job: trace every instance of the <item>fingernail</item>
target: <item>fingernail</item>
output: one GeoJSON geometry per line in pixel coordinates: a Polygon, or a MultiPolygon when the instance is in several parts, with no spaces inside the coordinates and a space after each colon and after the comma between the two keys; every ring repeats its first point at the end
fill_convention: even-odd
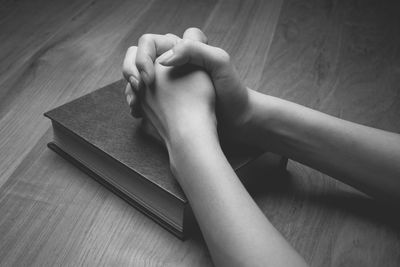
{"type": "Polygon", "coordinates": [[[172,49],[169,50],[161,55],[158,59],[158,63],[163,64],[168,64],[170,62],[174,55],[174,53],[172,49]]]}
{"type": "Polygon", "coordinates": [[[149,78],[148,74],[144,71],[140,71],[140,75],[142,79],[146,86],[149,86],[149,78]]]}
{"type": "Polygon", "coordinates": [[[133,105],[132,104],[132,102],[133,98],[132,95],[128,94],[126,96],[126,100],[129,106],[133,105]]]}
{"type": "Polygon", "coordinates": [[[139,85],[139,81],[133,76],[130,76],[129,79],[130,84],[134,87],[136,88],[134,89],[138,89],[139,85]]]}

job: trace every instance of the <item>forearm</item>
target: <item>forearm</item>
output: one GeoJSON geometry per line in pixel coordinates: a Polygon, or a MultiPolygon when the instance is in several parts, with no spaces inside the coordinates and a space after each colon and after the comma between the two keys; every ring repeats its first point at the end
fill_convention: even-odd
{"type": "Polygon", "coordinates": [[[169,146],[170,158],[174,173],[188,198],[215,263],[220,266],[301,266],[305,265],[304,261],[291,247],[275,229],[256,205],[243,186],[230,166],[220,148],[216,134],[198,133],[189,138],[177,138],[178,142],[169,146]]]}
{"type": "Polygon", "coordinates": [[[392,199],[399,199],[400,193],[400,135],[376,129],[350,122],[283,100],[251,91],[250,99],[253,107],[250,128],[255,141],[260,145],[319,170],[374,196],[392,199]]]}

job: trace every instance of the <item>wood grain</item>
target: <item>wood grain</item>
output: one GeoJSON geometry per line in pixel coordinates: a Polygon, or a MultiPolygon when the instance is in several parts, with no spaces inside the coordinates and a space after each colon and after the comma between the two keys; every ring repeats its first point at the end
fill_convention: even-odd
{"type": "MultiPolygon", "coordinates": [[[[341,118],[391,131],[400,132],[399,88],[400,40],[397,33],[400,29],[399,10],[399,4],[393,1],[383,4],[378,1],[303,1],[289,0],[284,3],[274,37],[258,88],[264,92],[305,105],[341,118]]],[[[380,205],[352,189],[316,171],[295,162],[290,162],[288,168],[291,174],[282,186],[271,189],[273,196],[260,196],[258,201],[272,221],[310,263],[315,266],[398,266],[400,257],[399,230],[399,216],[387,207],[380,205]]]]}
{"type": "MultiPolygon", "coordinates": [[[[148,32],[181,34],[189,25],[204,28],[211,44],[223,47],[232,55],[242,77],[249,87],[306,105],[342,118],[393,131],[400,132],[400,64],[399,9],[396,1],[307,1],[291,0],[247,1],[231,0],[181,1],[177,0],[131,1],[126,0],[24,1],[2,1],[0,7],[0,153],[0,266],[99,266],[210,266],[211,262],[207,249],[199,236],[183,243],[46,148],[45,144],[51,139],[50,123],[42,116],[43,112],[120,78],[121,62],[127,47],[136,43],[141,34],[148,32]]],[[[313,266],[400,266],[400,219],[384,207],[355,190],[301,164],[290,162],[288,177],[267,177],[263,172],[257,177],[264,185],[250,189],[258,204],[273,223],[313,266]]]]}

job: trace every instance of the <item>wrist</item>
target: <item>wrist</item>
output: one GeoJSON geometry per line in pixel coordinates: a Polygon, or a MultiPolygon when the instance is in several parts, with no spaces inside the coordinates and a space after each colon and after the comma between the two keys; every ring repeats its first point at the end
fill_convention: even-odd
{"type": "Polygon", "coordinates": [[[195,116],[181,116],[173,122],[169,123],[166,130],[166,136],[165,141],[167,146],[172,146],[170,147],[179,146],[183,141],[194,140],[199,137],[206,134],[210,135],[213,134],[217,135],[216,130],[216,126],[217,124],[215,116],[201,116],[203,115],[195,116]]]}
{"type": "Polygon", "coordinates": [[[219,124],[221,137],[224,139],[230,140],[234,142],[245,143],[249,133],[253,112],[252,109],[252,104],[250,100],[250,94],[252,90],[248,88],[243,89],[247,91],[241,95],[240,100],[235,105],[231,105],[225,108],[221,113],[219,119],[219,124]]]}
{"type": "Polygon", "coordinates": [[[237,134],[239,141],[252,145],[260,146],[260,144],[267,144],[267,147],[263,145],[263,149],[271,150],[272,148],[268,144],[272,144],[275,136],[276,127],[280,118],[280,113],[281,113],[278,99],[274,97],[248,89],[249,93],[249,106],[246,118],[243,122],[237,134]]]}
{"type": "Polygon", "coordinates": [[[187,160],[196,158],[198,160],[205,155],[214,149],[220,147],[219,142],[218,135],[216,130],[216,126],[211,127],[203,124],[204,125],[198,124],[200,125],[186,125],[186,127],[181,127],[175,128],[171,131],[166,145],[168,151],[171,169],[174,175],[178,178],[176,174],[179,168],[180,164],[185,164],[182,159],[187,160]]]}
{"type": "Polygon", "coordinates": [[[209,127],[202,124],[200,128],[198,125],[186,125],[184,126],[175,128],[169,132],[169,136],[167,142],[166,140],[166,145],[169,153],[172,154],[180,150],[185,149],[189,147],[208,146],[210,142],[215,142],[215,140],[218,140],[218,135],[215,127],[209,127]]]}

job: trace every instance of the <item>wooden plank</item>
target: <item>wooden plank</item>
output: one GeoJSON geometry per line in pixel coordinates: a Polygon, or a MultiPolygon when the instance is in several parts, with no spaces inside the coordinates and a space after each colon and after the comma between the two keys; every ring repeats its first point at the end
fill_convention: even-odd
{"type": "MultiPolygon", "coordinates": [[[[127,1],[47,1],[3,1],[0,14],[0,139],[0,264],[48,266],[61,265],[207,266],[212,264],[203,240],[197,238],[184,242],[178,240],[72,166],[46,149],[45,144],[50,138],[49,123],[41,116],[44,111],[120,78],[120,67],[126,48],[134,43],[145,32],[181,34],[188,26],[198,26],[204,29],[212,44],[220,46],[230,52],[246,84],[255,89],[294,101],[343,118],[394,131],[400,131],[399,78],[399,10],[395,2],[361,1],[323,2],[315,0],[305,1],[287,0],[282,7],[282,1],[178,1],[127,1]]],[[[370,199],[322,174],[292,161],[289,165],[290,175],[276,179],[260,174],[266,185],[252,190],[256,201],[271,221],[313,266],[396,266],[400,264],[398,218],[370,199]]]]}
{"type": "MultiPolygon", "coordinates": [[[[382,3],[378,1],[304,1],[288,0],[284,4],[269,55],[263,70],[260,85],[261,91],[314,108],[345,119],[396,132],[400,132],[399,74],[400,59],[399,16],[399,5],[394,1],[382,3]]],[[[398,215],[350,188],[316,171],[295,162],[290,162],[288,166],[291,175],[284,181],[269,181],[267,185],[272,195],[258,194],[257,201],[274,224],[313,266],[398,266],[400,258],[399,221],[398,215]]]]}
{"type": "Polygon", "coordinates": [[[263,69],[269,52],[269,48],[271,44],[283,1],[279,0],[271,1],[243,1],[236,3],[229,1],[220,1],[204,27],[204,31],[209,39],[210,44],[223,48],[231,55],[232,59],[238,70],[240,75],[244,80],[247,86],[254,89],[258,89],[258,85],[261,78],[263,69]]]}
{"type": "MultiPolygon", "coordinates": [[[[111,43],[118,42],[121,38],[118,32],[110,30],[120,26],[122,34],[138,17],[128,16],[131,10],[142,10],[147,4],[143,2],[125,3],[130,9],[125,6],[120,2],[99,1],[94,5],[85,6],[81,9],[71,11],[69,15],[59,17],[65,20],[57,23],[60,28],[39,27],[38,31],[54,31],[45,41],[34,46],[34,52],[21,52],[21,63],[17,64],[4,74],[4,81],[1,85],[1,91],[5,92],[1,99],[0,118],[0,134],[2,138],[0,144],[0,185],[1,185],[48,128],[49,124],[42,116],[43,112],[63,101],[84,93],[89,90],[88,85],[92,83],[90,88],[94,90],[102,78],[108,78],[103,74],[110,66],[104,63],[107,59],[112,58],[116,46],[106,47],[111,43]],[[111,10],[125,12],[125,16],[113,18],[110,14],[111,10]],[[112,18],[103,21],[107,17],[112,18]]],[[[28,4],[28,10],[44,10],[47,5],[39,5],[34,8],[28,4]]],[[[109,80],[115,80],[121,76],[110,72],[109,80]]],[[[35,24],[31,24],[30,32],[35,35],[35,24]]],[[[18,27],[29,27],[29,25],[23,25],[18,27]]],[[[24,35],[20,36],[17,34],[22,40],[24,35]]],[[[42,15],[48,14],[44,11],[42,15]]]]}
{"type": "Polygon", "coordinates": [[[181,32],[189,26],[201,24],[213,6],[213,2],[199,3],[195,1],[157,1],[150,4],[146,1],[100,1],[83,11],[72,21],[68,19],[35,58],[29,68],[16,78],[20,82],[10,85],[9,92],[21,85],[15,96],[2,101],[8,105],[3,110],[1,121],[2,180],[0,209],[3,216],[0,225],[2,233],[0,255],[1,265],[26,264],[42,266],[94,264],[115,265],[162,265],[170,261],[179,263],[185,254],[188,258],[184,260],[188,265],[201,266],[209,261],[204,245],[199,246],[198,242],[183,243],[174,237],[92,180],[46,149],[44,145],[50,138],[49,123],[42,117],[42,113],[52,107],[88,92],[121,77],[121,62],[127,47],[135,43],[141,34],[148,32],[163,32],[174,31],[181,32]]]}
{"type": "MultiPolygon", "coordinates": [[[[211,13],[213,22],[222,26],[227,20],[219,21],[218,17],[228,16],[231,25],[235,20],[235,14],[242,1],[221,1],[214,10],[215,1],[152,1],[100,1],[75,10],[79,14],[61,16],[56,28],[42,28],[52,33],[48,39],[37,45],[36,52],[29,51],[16,53],[14,58],[22,62],[2,76],[3,104],[0,110],[1,185],[0,192],[0,231],[1,235],[0,258],[1,265],[24,264],[43,266],[66,265],[106,265],[163,266],[168,264],[186,266],[206,266],[211,264],[207,250],[202,240],[197,238],[185,242],[181,242],[82,173],[46,149],[44,144],[50,139],[49,124],[41,115],[50,108],[86,93],[119,78],[121,62],[127,47],[135,43],[141,34],[148,32],[181,34],[189,26],[202,26],[211,13]]],[[[252,3],[265,9],[257,12],[260,19],[266,8],[275,6],[281,1],[270,1],[268,5],[252,3]]],[[[235,25],[245,32],[245,20],[235,25]]],[[[16,43],[21,36],[15,34],[11,43],[16,43]]],[[[269,34],[272,39],[272,28],[269,34]]]]}

